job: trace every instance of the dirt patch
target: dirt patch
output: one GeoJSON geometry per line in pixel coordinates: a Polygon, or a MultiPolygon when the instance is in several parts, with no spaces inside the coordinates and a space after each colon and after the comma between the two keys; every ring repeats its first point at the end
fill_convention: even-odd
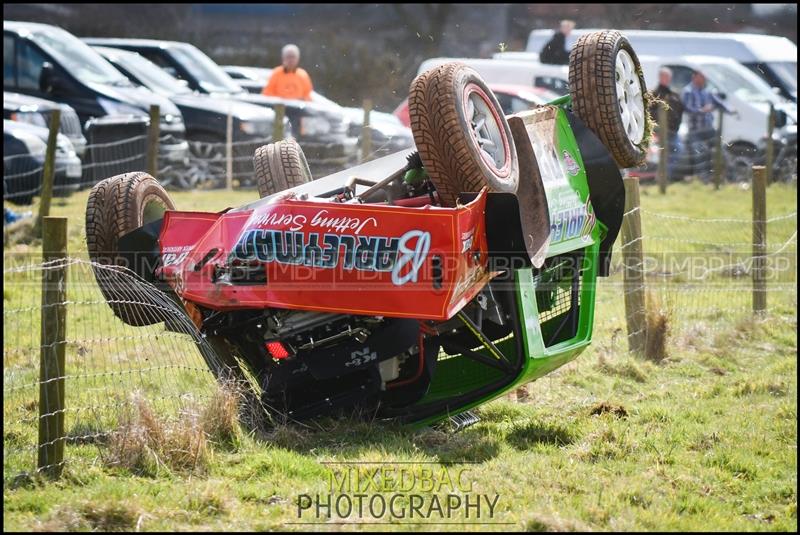
{"type": "Polygon", "coordinates": [[[610,414],[618,418],[624,418],[628,416],[628,412],[623,405],[618,405],[603,401],[592,406],[589,413],[591,415],[597,415],[610,414]]]}

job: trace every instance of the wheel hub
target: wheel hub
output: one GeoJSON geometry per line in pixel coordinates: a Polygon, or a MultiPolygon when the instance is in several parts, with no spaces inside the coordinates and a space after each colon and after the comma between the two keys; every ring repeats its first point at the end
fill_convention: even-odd
{"type": "Polygon", "coordinates": [[[615,71],[616,93],[623,125],[629,140],[636,145],[640,144],[643,140],[645,127],[645,115],[644,96],[639,75],[636,70],[635,64],[629,53],[621,49],[616,56],[615,71]]]}
{"type": "Polygon", "coordinates": [[[497,122],[489,104],[478,93],[474,91],[468,94],[466,106],[467,118],[475,141],[482,155],[487,161],[492,162],[497,169],[502,169],[506,164],[506,154],[502,128],[497,122]]]}

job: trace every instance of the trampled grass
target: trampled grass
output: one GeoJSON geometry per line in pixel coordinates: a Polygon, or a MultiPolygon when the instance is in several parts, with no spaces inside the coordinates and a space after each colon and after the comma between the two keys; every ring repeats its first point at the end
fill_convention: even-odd
{"type": "MultiPolygon", "coordinates": [[[[493,516],[467,517],[462,507],[449,518],[397,518],[392,521],[406,529],[581,530],[797,530],[797,351],[796,290],[785,289],[796,280],[796,263],[779,273],[766,318],[754,319],[749,315],[749,276],[721,269],[703,279],[689,278],[698,292],[677,291],[688,284],[677,271],[648,279],[661,283],[659,296],[670,314],[664,359],[654,363],[627,355],[624,312],[618,274],[599,286],[593,343],[576,361],[528,386],[527,401],[497,400],[477,410],[481,422],[456,434],[440,429],[415,431],[363,420],[323,421],[310,427],[282,426],[265,437],[242,436],[232,441],[210,439],[204,471],[156,470],[145,475],[107,462],[107,446],[90,441],[66,445],[69,462],[61,482],[12,477],[26,467],[4,459],[4,530],[215,530],[320,529],[387,529],[393,526],[362,523],[390,520],[384,516],[317,517],[313,508],[298,513],[298,496],[330,493],[331,482],[347,463],[373,463],[367,467],[443,469],[470,482],[472,496],[498,496],[493,516]]],[[[717,247],[722,251],[746,255],[751,228],[746,222],[701,224],[696,221],[658,217],[665,214],[691,218],[748,219],[752,193],[732,185],[714,193],[707,185],[672,185],[665,197],[648,187],[642,193],[644,237],[655,236],[646,250],[677,254],[717,247]]],[[[83,372],[138,366],[136,350],[170,347],[148,330],[143,338],[91,343],[67,349],[83,372]]],[[[4,343],[4,379],[11,369],[36,384],[39,334],[37,311],[4,318],[4,335],[17,344],[4,343]]],[[[4,401],[4,450],[30,443],[29,426],[18,425],[21,416],[36,417],[31,390],[21,389],[4,401]]],[[[166,393],[207,394],[207,381],[199,371],[183,375],[171,373],[140,375],[141,387],[166,393]]],[[[215,211],[253,199],[254,192],[174,193],[178,208],[215,211]]],[[[122,328],[101,314],[101,306],[76,308],[75,338],[100,330],[130,337],[138,331],[122,328]]],[[[70,253],[84,253],[82,221],[86,192],[54,205],[54,214],[70,217],[70,253]]],[[[796,188],[777,184],[768,190],[769,217],[796,212],[796,188]]],[[[4,307],[17,309],[38,303],[36,284],[13,284],[5,277],[4,307]]],[[[778,251],[796,233],[796,218],[769,223],[769,252],[778,251]]],[[[95,403],[114,390],[107,380],[87,393],[70,393],[73,403],[95,403]]],[[[190,343],[184,342],[187,368],[203,366],[190,343]]],[[[8,246],[4,253],[31,253],[38,250],[37,244],[8,246]]],[[[68,421],[77,435],[90,435],[77,417],[68,421]]],[[[365,493],[368,499],[382,492],[371,487],[365,493]]],[[[177,355],[152,355],[160,363],[177,355]]],[[[796,244],[786,249],[796,256],[796,244]]]]}

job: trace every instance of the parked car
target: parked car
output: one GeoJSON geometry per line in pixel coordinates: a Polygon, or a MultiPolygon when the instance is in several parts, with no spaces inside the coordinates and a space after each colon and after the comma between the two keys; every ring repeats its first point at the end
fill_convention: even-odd
{"type": "MultiPolygon", "coordinates": [[[[534,108],[535,106],[544,104],[559,97],[557,93],[545,88],[524,86],[509,84],[489,84],[489,86],[497,98],[502,110],[505,115],[510,115],[522,111],[534,108]]],[[[407,98],[394,110],[393,114],[403,125],[410,126],[410,122],[407,98]]]]}
{"type": "Polygon", "coordinates": [[[244,90],[204,53],[190,43],[141,39],[87,38],[83,40],[90,44],[125,49],[139,53],[175,77],[186,81],[190,89],[219,98],[234,99],[272,108],[279,104],[284,105],[287,119],[291,122],[293,135],[303,148],[313,172],[319,175],[339,170],[352,160],[357,151],[357,139],[349,136],[349,123],[340,108],[306,101],[288,100],[253,94],[244,90]]]}
{"type": "MultiPolygon", "coordinates": [[[[3,124],[4,140],[3,144],[4,154],[3,192],[4,200],[19,204],[30,204],[34,196],[40,194],[41,190],[47,139],[49,135],[49,129],[32,124],[4,119],[3,124]]],[[[53,194],[57,196],[65,196],[79,189],[82,171],[81,160],[77,155],[71,142],[65,135],[58,133],[56,142],[55,167],[53,194]]]]}
{"type": "Polygon", "coordinates": [[[260,94],[268,81],[271,71],[269,68],[254,67],[227,65],[223,65],[222,68],[235,82],[250,93],[260,94]]]}
{"type": "MultiPolygon", "coordinates": [[[[138,53],[116,48],[94,46],[97,51],[133,82],[170,99],[180,110],[186,126],[186,136],[189,141],[192,154],[188,167],[181,177],[185,187],[192,187],[198,183],[210,180],[220,185],[224,183],[226,172],[227,117],[232,116],[232,141],[234,145],[233,174],[242,183],[252,182],[253,168],[251,156],[257,145],[265,143],[273,135],[275,112],[271,109],[232,99],[220,99],[192,91],[187,84],[181,82],[138,53]]],[[[288,119],[284,118],[284,133],[291,135],[291,126],[288,119]]]]}
{"type": "Polygon", "coordinates": [[[466,64],[474,69],[490,84],[509,84],[548,89],[559,95],[564,95],[569,92],[568,75],[568,66],[544,64],[532,60],[523,62],[511,60],[468,58],[452,58],[438,57],[428,59],[422,62],[417,71],[418,75],[442,64],[453,61],[458,61],[466,64]]]}
{"type": "MultiPolygon", "coordinates": [[[[679,56],[688,54],[724,57],[737,61],[764,79],[770,86],[778,88],[783,97],[797,101],[797,46],[785,37],[747,33],[733,33],[639,30],[624,30],[625,34],[640,55],[671,56],[679,56]]],[[[552,36],[552,30],[533,30],[530,34],[526,48],[527,52],[536,55],[552,36]]],[[[591,29],[581,29],[572,31],[566,42],[567,47],[571,47],[581,35],[595,31],[591,29]]],[[[495,57],[511,57],[497,55],[495,57]]]]}
{"type": "MultiPolygon", "coordinates": [[[[661,66],[668,66],[672,71],[672,89],[678,93],[689,84],[694,70],[700,70],[705,74],[708,89],[736,113],[724,117],[722,128],[722,141],[726,149],[731,178],[747,179],[752,165],[763,158],[761,147],[766,136],[770,104],[776,108],[776,128],[779,133],[783,127],[797,123],[797,103],[788,101],[775,93],[765,81],[735,60],[711,56],[692,56],[658,57],[641,55],[639,60],[648,87],[653,88],[658,85],[658,71],[661,66]]],[[[684,137],[688,131],[688,121],[683,120],[679,136],[684,137]]]]}
{"type": "Polygon", "coordinates": [[[162,168],[184,162],[188,155],[183,119],[177,107],[168,99],[144,88],[135,86],[99,54],[76,37],[62,29],[51,25],[24,22],[4,21],[4,91],[12,91],[51,100],[71,106],[77,114],[82,125],[92,118],[117,115],[149,116],[150,105],[159,105],[161,142],[159,146],[160,164],[162,168]]]}
{"type": "Polygon", "coordinates": [[[67,105],[23,94],[3,91],[4,119],[27,123],[42,127],[49,127],[52,112],[59,108],[61,112],[59,126],[59,132],[67,137],[72,144],[78,156],[82,158],[85,152],[87,141],[83,134],[80,121],[74,109],[67,105]]]}

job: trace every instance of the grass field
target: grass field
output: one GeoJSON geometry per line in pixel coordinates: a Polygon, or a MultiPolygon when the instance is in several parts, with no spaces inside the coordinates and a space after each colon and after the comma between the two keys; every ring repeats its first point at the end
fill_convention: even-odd
{"type": "MultiPolygon", "coordinates": [[[[796,255],[791,268],[782,272],[769,296],[770,314],[758,321],[749,317],[749,280],[727,267],[698,282],[671,272],[663,278],[678,289],[693,285],[701,292],[662,291],[671,327],[666,359],[656,363],[632,357],[626,351],[624,309],[617,275],[599,289],[593,345],[574,362],[529,386],[525,401],[497,400],[478,409],[479,423],[455,434],[439,429],[416,431],[359,421],[321,422],[311,428],[283,426],[259,440],[245,435],[230,443],[212,443],[202,470],[188,472],[164,468],[143,476],[105,463],[104,445],[67,445],[68,463],[63,480],[53,483],[13,479],[18,466],[4,456],[4,530],[162,530],[387,529],[394,526],[360,524],[387,520],[382,517],[316,518],[308,511],[298,518],[298,495],[326,494],[344,462],[376,463],[362,466],[429,468],[463,474],[474,495],[498,496],[493,516],[467,517],[462,509],[444,520],[397,519],[404,529],[471,530],[797,530],[797,384],[796,217],[769,223],[770,250],[796,255]]],[[[654,188],[643,188],[642,203],[646,250],[664,253],[714,251],[734,262],[748,251],[751,192],[731,185],[717,192],[698,184],[679,184],[662,197],[654,188]],[[742,219],[737,222],[697,222],[690,218],[742,219]],[[671,214],[691,219],[663,219],[656,214],[671,214]]],[[[36,374],[29,351],[37,346],[38,334],[35,315],[4,316],[4,335],[16,335],[16,348],[4,341],[4,371],[15,366],[31,380],[36,374]]],[[[182,209],[217,210],[253,199],[254,192],[174,193],[175,204],[182,209]]],[[[82,223],[86,192],[55,204],[53,213],[70,217],[70,253],[85,254],[82,223]]],[[[13,420],[29,401],[20,391],[4,400],[4,444],[33,439],[13,420]]],[[[774,185],[768,191],[769,217],[796,212],[796,186],[774,185]]],[[[22,285],[5,276],[4,307],[16,309],[37,304],[35,285],[22,285]]],[[[82,371],[127,359],[100,353],[109,346],[87,344],[80,352],[82,371]]],[[[77,314],[76,339],[109,325],[91,315],[105,308],[91,308],[77,314]]],[[[38,251],[36,244],[5,247],[5,259],[38,251]]],[[[116,341],[114,347],[132,359],[140,340],[116,341]]],[[[170,389],[205,388],[200,381],[171,384],[170,389]]],[[[112,333],[122,336],[132,332],[116,325],[112,333]]],[[[383,491],[367,489],[368,499],[383,491]]]]}

